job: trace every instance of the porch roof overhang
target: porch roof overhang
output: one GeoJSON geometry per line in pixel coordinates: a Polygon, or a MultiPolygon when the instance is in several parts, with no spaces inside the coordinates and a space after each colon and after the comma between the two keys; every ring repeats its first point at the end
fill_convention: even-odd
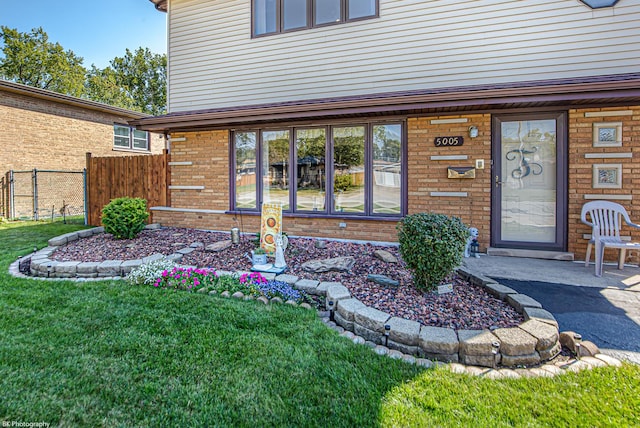
{"type": "Polygon", "coordinates": [[[564,109],[632,105],[640,105],[640,73],[625,74],[568,79],[560,79],[489,85],[483,85],[329,98],[304,101],[298,101],[171,113],[166,115],[133,120],[131,124],[141,129],[156,132],[174,132],[269,124],[284,122],[302,122],[378,116],[426,116],[467,114],[530,109],[564,109]]]}

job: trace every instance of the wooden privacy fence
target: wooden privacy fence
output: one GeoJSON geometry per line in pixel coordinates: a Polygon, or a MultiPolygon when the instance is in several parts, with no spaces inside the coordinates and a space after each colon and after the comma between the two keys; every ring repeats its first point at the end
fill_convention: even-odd
{"type": "Polygon", "coordinates": [[[168,184],[170,172],[168,162],[169,156],[166,149],[163,154],[114,157],[92,157],[90,152],[86,154],[87,186],[87,224],[97,226],[101,225],[101,211],[112,199],[123,197],[137,197],[146,199],[148,207],[159,206],[168,206],[170,199],[168,184]]]}

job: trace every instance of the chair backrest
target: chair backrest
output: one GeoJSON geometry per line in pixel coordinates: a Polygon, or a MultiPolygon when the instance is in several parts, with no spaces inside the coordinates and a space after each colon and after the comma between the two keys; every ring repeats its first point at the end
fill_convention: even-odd
{"type": "Polygon", "coordinates": [[[608,201],[592,201],[583,205],[581,216],[582,222],[589,225],[593,228],[593,234],[602,237],[611,237],[620,238],[621,218],[628,222],[630,221],[626,209],[621,205],[617,203],[608,201]],[[591,221],[587,221],[587,213],[591,221]]]}

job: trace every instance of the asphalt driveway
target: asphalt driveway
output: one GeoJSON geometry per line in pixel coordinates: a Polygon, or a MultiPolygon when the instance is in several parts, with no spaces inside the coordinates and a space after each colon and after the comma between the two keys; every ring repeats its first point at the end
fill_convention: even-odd
{"type": "Polygon", "coordinates": [[[578,332],[583,336],[583,340],[589,340],[596,344],[599,348],[617,356],[623,355],[627,359],[640,363],[640,293],[632,291],[610,288],[600,288],[500,278],[495,278],[499,282],[539,301],[545,309],[553,314],[559,324],[560,331],[568,330],[578,332]]]}

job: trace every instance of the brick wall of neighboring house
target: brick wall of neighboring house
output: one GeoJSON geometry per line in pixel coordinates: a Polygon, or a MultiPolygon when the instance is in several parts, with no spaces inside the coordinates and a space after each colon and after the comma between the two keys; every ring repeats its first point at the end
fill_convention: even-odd
{"type": "MultiPolygon", "coordinates": [[[[435,212],[458,216],[466,223],[478,227],[480,234],[480,246],[484,250],[490,243],[491,199],[492,180],[491,163],[491,114],[409,118],[407,122],[408,166],[408,213],[435,212]],[[447,166],[474,166],[477,159],[485,160],[485,169],[476,171],[476,179],[447,179],[447,166]],[[433,138],[444,135],[464,136],[464,145],[455,147],[435,147],[433,138]],[[480,130],[477,138],[468,138],[468,129],[472,124],[480,130]],[[439,158],[453,155],[466,156],[466,159],[450,160],[439,158]],[[466,122],[456,123],[450,119],[467,118],[466,122]]],[[[627,208],[633,220],[640,223],[640,210],[637,205],[640,198],[640,167],[637,167],[640,148],[640,107],[621,107],[617,108],[569,110],[568,159],[568,251],[574,253],[577,260],[584,258],[587,241],[583,236],[591,231],[580,222],[580,211],[586,200],[585,195],[621,195],[632,200],[618,200],[627,208]],[[592,146],[593,122],[623,122],[623,147],[600,148],[592,146]],[[593,189],[593,167],[594,163],[622,163],[623,184],[621,189],[593,189]],[[623,116],[599,116],[587,117],[599,111],[627,111],[623,116]],[[620,158],[597,158],[593,153],[622,154],[620,158]]],[[[204,131],[171,135],[175,138],[185,137],[186,141],[172,142],[171,162],[191,162],[191,165],[175,165],[171,167],[172,185],[193,186],[202,185],[205,189],[171,190],[171,209],[187,208],[213,210],[209,212],[155,211],[154,220],[167,225],[223,230],[237,226],[248,232],[257,232],[259,224],[259,216],[246,214],[242,216],[223,214],[229,207],[229,131],[204,131]]],[[[284,227],[288,234],[382,241],[397,241],[396,222],[331,218],[284,218],[284,227]],[[346,228],[338,227],[343,222],[347,224],[346,228]]],[[[615,252],[609,252],[606,258],[615,260],[615,252]]],[[[631,236],[640,241],[640,233],[634,232],[631,236]]]]}
{"type": "MultiPolygon", "coordinates": [[[[125,124],[132,118],[114,114],[10,92],[0,91],[0,144],[3,148],[0,152],[0,171],[3,175],[10,170],[53,169],[58,170],[82,170],[86,163],[86,153],[91,152],[93,156],[118,156],[145,153],[146,152],[114,150],[113,143],[113,123],[125,124]]],[[[151,153],[161,153],[164,148],[164,140],[162,134],[152,134],[150,143],[151,153]]]]}

